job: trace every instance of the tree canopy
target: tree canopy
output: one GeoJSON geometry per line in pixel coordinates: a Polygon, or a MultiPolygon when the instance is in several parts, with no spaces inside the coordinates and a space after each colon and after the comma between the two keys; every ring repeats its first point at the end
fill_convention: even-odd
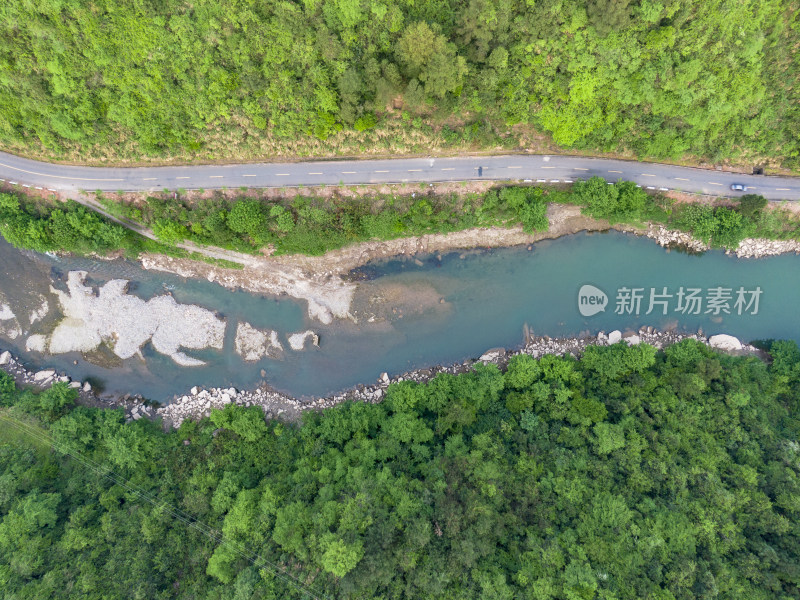
{"type": "Polygon", "coordinates": [[[605,151],[631,150],[641,157],[772,158],[796,168],[800,158],[799,57],[800,25],[796,0],[579,0],[571,3],[558,0],[451,0],[386,2],[382,0],[284,1],[215,0],[142,2],[101,0],[95,2],[6,0],[0,9],[0,143],[7,148],[59,157],[136,159],[141,157],[232,158],[380,151],[454,146],[519,147],[546,133],[560,146],[605,151]]]}
{"type": "Polygon", "coordinates": [[[514,356],[505,374],[490,364],[458,376],[443,374],[424,385],[407,382],[391,385],[382,404],[347,403],[305,416],[302,426],[264,420],[259,408],[230,407],[168,433],[147,420],[125,423],[121,411],[72,406],[74,391],[62,386],[41,394],[16,389],[8,376],[0,370],[0,582],[6,595],[16,598],[208,598],[224,600],[308,598],[553,599],[588,600],[731,598],[786,600],[800,595],[800,351],[794,341],[768,344],[772,362],[722,355],[691,339],[658,352],[648,345],[589,348],[581,358],[514,356]]]}

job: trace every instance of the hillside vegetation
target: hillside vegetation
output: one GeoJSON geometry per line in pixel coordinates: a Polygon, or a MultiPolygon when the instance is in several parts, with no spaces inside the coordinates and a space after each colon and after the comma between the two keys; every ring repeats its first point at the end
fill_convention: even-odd
{"type": "Polygon", "coordinates": [[[506,374],[489,365],[459,376],[441,375],[425,385],[406,382],[391,386],[382,404],[349,404],[306,415],[301,427],[264,420],[260,408],[229,408],[167,434],[146,420],[125,424],[122,411],[71,406],[75,394],[62,383],[44,393],[20,392],[0,370],[0,405],[0,434],[0,584],[7,598],[200,599],[231,600],[317,598],[568,600],[712,599],[787,600],[800,596],[800,351],[792,341],[771,344],[772,362],[719,355],[691,339],[660,352],[647,345],[588,348],[582,359],[513,357],[506,374]]]}
{"type": "Polygon", "coordinates": [[[551,147],[544,134],[562,148],[632,152],[641,157],[765,160],[797,168],[800,145],[800,109],[798,104],[800,23],[797,0],[409,0],[253,1],[247,0],[97,0],[89,3],[76,0],[5,0],[0,6],[0,143],[9,150],[55,158],[133,160],[144,157],[223,159],[482,148],[551,147]]]}

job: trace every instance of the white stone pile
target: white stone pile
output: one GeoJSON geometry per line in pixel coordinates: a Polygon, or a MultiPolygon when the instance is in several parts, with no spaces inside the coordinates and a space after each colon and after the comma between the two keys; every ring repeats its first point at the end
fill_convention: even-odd
{"type": "Polygon", "coordinates": [[[691,234],[681,231],[668,229],[660,225],[651,225],[646,230],[645,235],[653,240],[658,244],[664,247],[678,247],[685,248],[694,252],[702,252],[708,250],[709,246],[700,240],[694,238],[691,234]]]}
{"type": "MultiPolygon", "coordinates": [[[[744,238],[736,249],[726,251],[727,254],[733,254],[740,258],[758,258],[789,253],[800,253],[800,242],[793,240],[772,240],[760,238],[744,238]]],[[[682,231],[668,229],[660,225],[651,224],[644,234],[663,247],[680,247],[695,252],[703,252],[709,249],[708,245],[694,237],[690,234],[682,231]]]]}
{"type": "Polygon", "coordinates": [[[155,409],[156,416],[163,418],[166,423],[177,428],[186,419],[197,419],[209,416],[213,409],[221,409],[232,403],[243,406],[260,406],[264,411],[267,417],[277,417],[283,415],[289,419],[296,419],[304,407],[303,402],[275,391],[260,388],[252,391],[239,391],[232,387],[203,389],[194,386],[188,394],[180,397],[170,404],[155,409]]]}
{"type": "Polygon", "coordinates": [[[787,253],[800,253],[800,242],[792,240],[774,240],[747,238],[741,241],[734,254],[741,258],[758,258],[768,256],[772,256],[787,253]]]}
{"type": "Polygon", "coordinates": [[[89,382],[72,381],[70,377],[59,373],[53,369],[45,369],[38,371],[28,371],[9,351],[5,351],[0,354],[0,368],[12,376],[19,385],[31,385],[43,389],[48,388],[54,384],[59,382],[68,383],[70,387],[76,389],[85,394],[90,394],[93,388],[89,382]]]}

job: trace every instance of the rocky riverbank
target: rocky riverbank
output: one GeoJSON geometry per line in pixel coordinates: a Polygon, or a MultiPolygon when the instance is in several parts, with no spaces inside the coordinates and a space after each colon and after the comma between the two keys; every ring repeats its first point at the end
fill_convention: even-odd
{"type": "Polygon", "coordinates": [[[304,411],[325,409],[346,401],[381,402],[390,384],[402,381],[426,382],[441,373],[457,374],[469,371],[477,364],[495,364],[503,370],[513,355],[523,353],[538,358],[547,354],[580,356],[587,346],[594,345],[604,346],[622,342],[633,344],[646,343],[660,349],[690,337],[720,351],[738,355],[752,354],[764,357],[764,352],[729,335],[717,335],[706,338],[702,333],[688,334],[671,331],[658,331],[651,327],[643,327],[637,331],[613,331],[571,338],[530,337],[522,349],[510,350],[499,348],[488,350],[478,358],[446,366],[441,365],[412,371],[393,377],[384,372],[374,384],[357,386],[342,393],[322,398],[297,399],[264,386],[254,390],[238,390],[234,388],[193,388],[170,404],[161,406],[145,401],[139,397],[127,395],[118,399],[100,401],[88,383],[73,382],[53,370],[27,371],[21,363],[8,352],[0,353],[0,367],[14,376],[18,383],[44,389],[61,380],[79,390],[81,404],[125,409],[127,420],[137,420],[142,418],[161,419],[166,427],[179,427],[184,420],[206,418],[213,409],[221,409],[232,403],[243,406],[260,406],[267,417],[296,422],[304,411]]]}
{"type": "MultiPolygon", "coordinates": [[[[727,250],[727,254],[735,255],[740,258],[759,258],[789,253],[800,254],[800,242],[793,240],[772,240],[760,238],[744,238],[735,250],[727,250]]],[[[692,252],[705,252],[711,248],[702,241],[695,238],[690,234],[682,231],[668,229],[660,225],[650,224],[644,232],[645,236],[652,239],[661,246],[668,247],[679,247],[692,252]]],[[[641,230],[630,228],[622,228],[623,232],[640,233],[641,230]]]]}
{"type": "Polygon", "coordinates": [[[67,383],[70,387],[78,390],[81,399],[84,403],[93,405],[96,399],[91,384],[87,382],[74,381],[69,377],[52,369],[45,369],[38,371],[30,371],[15,357],[8,351],[2,351],[0,355],[0,369],[11,375],[19,386],[31,386],[41,389],[45,389],[59,382],[67,383]]]}
{"type": "MultiPolygon", "coordinates": [[[[549,225],[548,231],[531,234],[524,232],[520,226],[507,228],[498,227],[478,228],[444,234],[433,234],[382,241],[363,242],[328,252],[321,256],[290,255],[253,257],[242,269],[227,269],[188,259],[180,259],[159,255],[144,255],[140,261],[145,269],[167,272],[185,277],[203,278],[228,288],[275,295],[287,295],[307,302],[309,316],[327,325],[335,319],[356,319],[350,309],[358,284],[349,280],[349,272],[374,260],[396,256],[412,256],[419,253],[442,253],[465,249],[529,245],[545,239],[552,239],[585,231],[604,231],[613,230],[649,237],[663,247],[678,247],[693,252],[703,252],[709,249],[708,245],[685,232],[667,229],[663,225],[653,224],[643,227],[622,224],[612,225],[607,221],[582,215],[579,205],[549,204],[547,214],[549,225]]],[[[759,239],[744,239],[737,250],[728,252],[743,258],[757,258],[792,252],[800,253],[800,242],[759,239]]]]}

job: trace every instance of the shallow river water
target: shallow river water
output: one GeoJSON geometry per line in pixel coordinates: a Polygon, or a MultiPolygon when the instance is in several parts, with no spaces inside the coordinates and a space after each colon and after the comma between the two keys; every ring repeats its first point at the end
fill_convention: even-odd
{"type": "Polygon", "coordinates": [[[59,258],[18,251],[0,241],[0,305],[5,304],[17,315],[22,333],[13,339],[0,334],[0,348],[11,350],[32,368],[55,367],[78,380],[91,379],[109,393],[137,393],[164,403],[195,385],[253,387],[265,381],[274,388],[299,397],[335,393],[356,384],[373,382],[384,371],[395,374],[436,364],[448,364],[479,356],[488,348],[521,346],[525,323],[535,335],[570,336],[588,332],[634,329],[644,326],[732,334],[744,340],[779,338],[800,339],[800,257],[788,255],[756,260],[731,257],[717,251],[695,256],[663,249],[646,238],[616,233],[575,235],[536,244],[530,252],[525,247],[424,256],[373,263],[359,270],[360,280],[353,307],[358,323],[347,320],[324,325],[307,317],[305,304],[286,297],[275,298],[231,291],[211,283],[146,271],[133,262],[59,258]],[[107,351],[53,355],[24,350],[28,335],[50,332],[61,317],[58,302],[48,287],[64,289],[68,271],[88,270],[87,284],[98,286],[114,278],[131,280],[130,293],[146,300],[170,292],[178,303],[195,304],[217,312],[227,323],[223,350],[186,350],[187,355],[208,362],[203,367],[181,367],[146,343],[140,356],[122,360],[107,351]],[[238,321],[277,331],[285,344],[287,334],[310,329],[320,334],[320,347],[285,352],[282,360],[266,358],[250,364],[235,353],[233,341],[238,321]],[[44,295],[51,309],[45,318],[29,325],[29,313],[40,306],[44,295]],[[585,284],[583,304],[584,313],[593,312],[606,294],[605,310],[586,316],[580,313],[579,292],[585,284]]]}

